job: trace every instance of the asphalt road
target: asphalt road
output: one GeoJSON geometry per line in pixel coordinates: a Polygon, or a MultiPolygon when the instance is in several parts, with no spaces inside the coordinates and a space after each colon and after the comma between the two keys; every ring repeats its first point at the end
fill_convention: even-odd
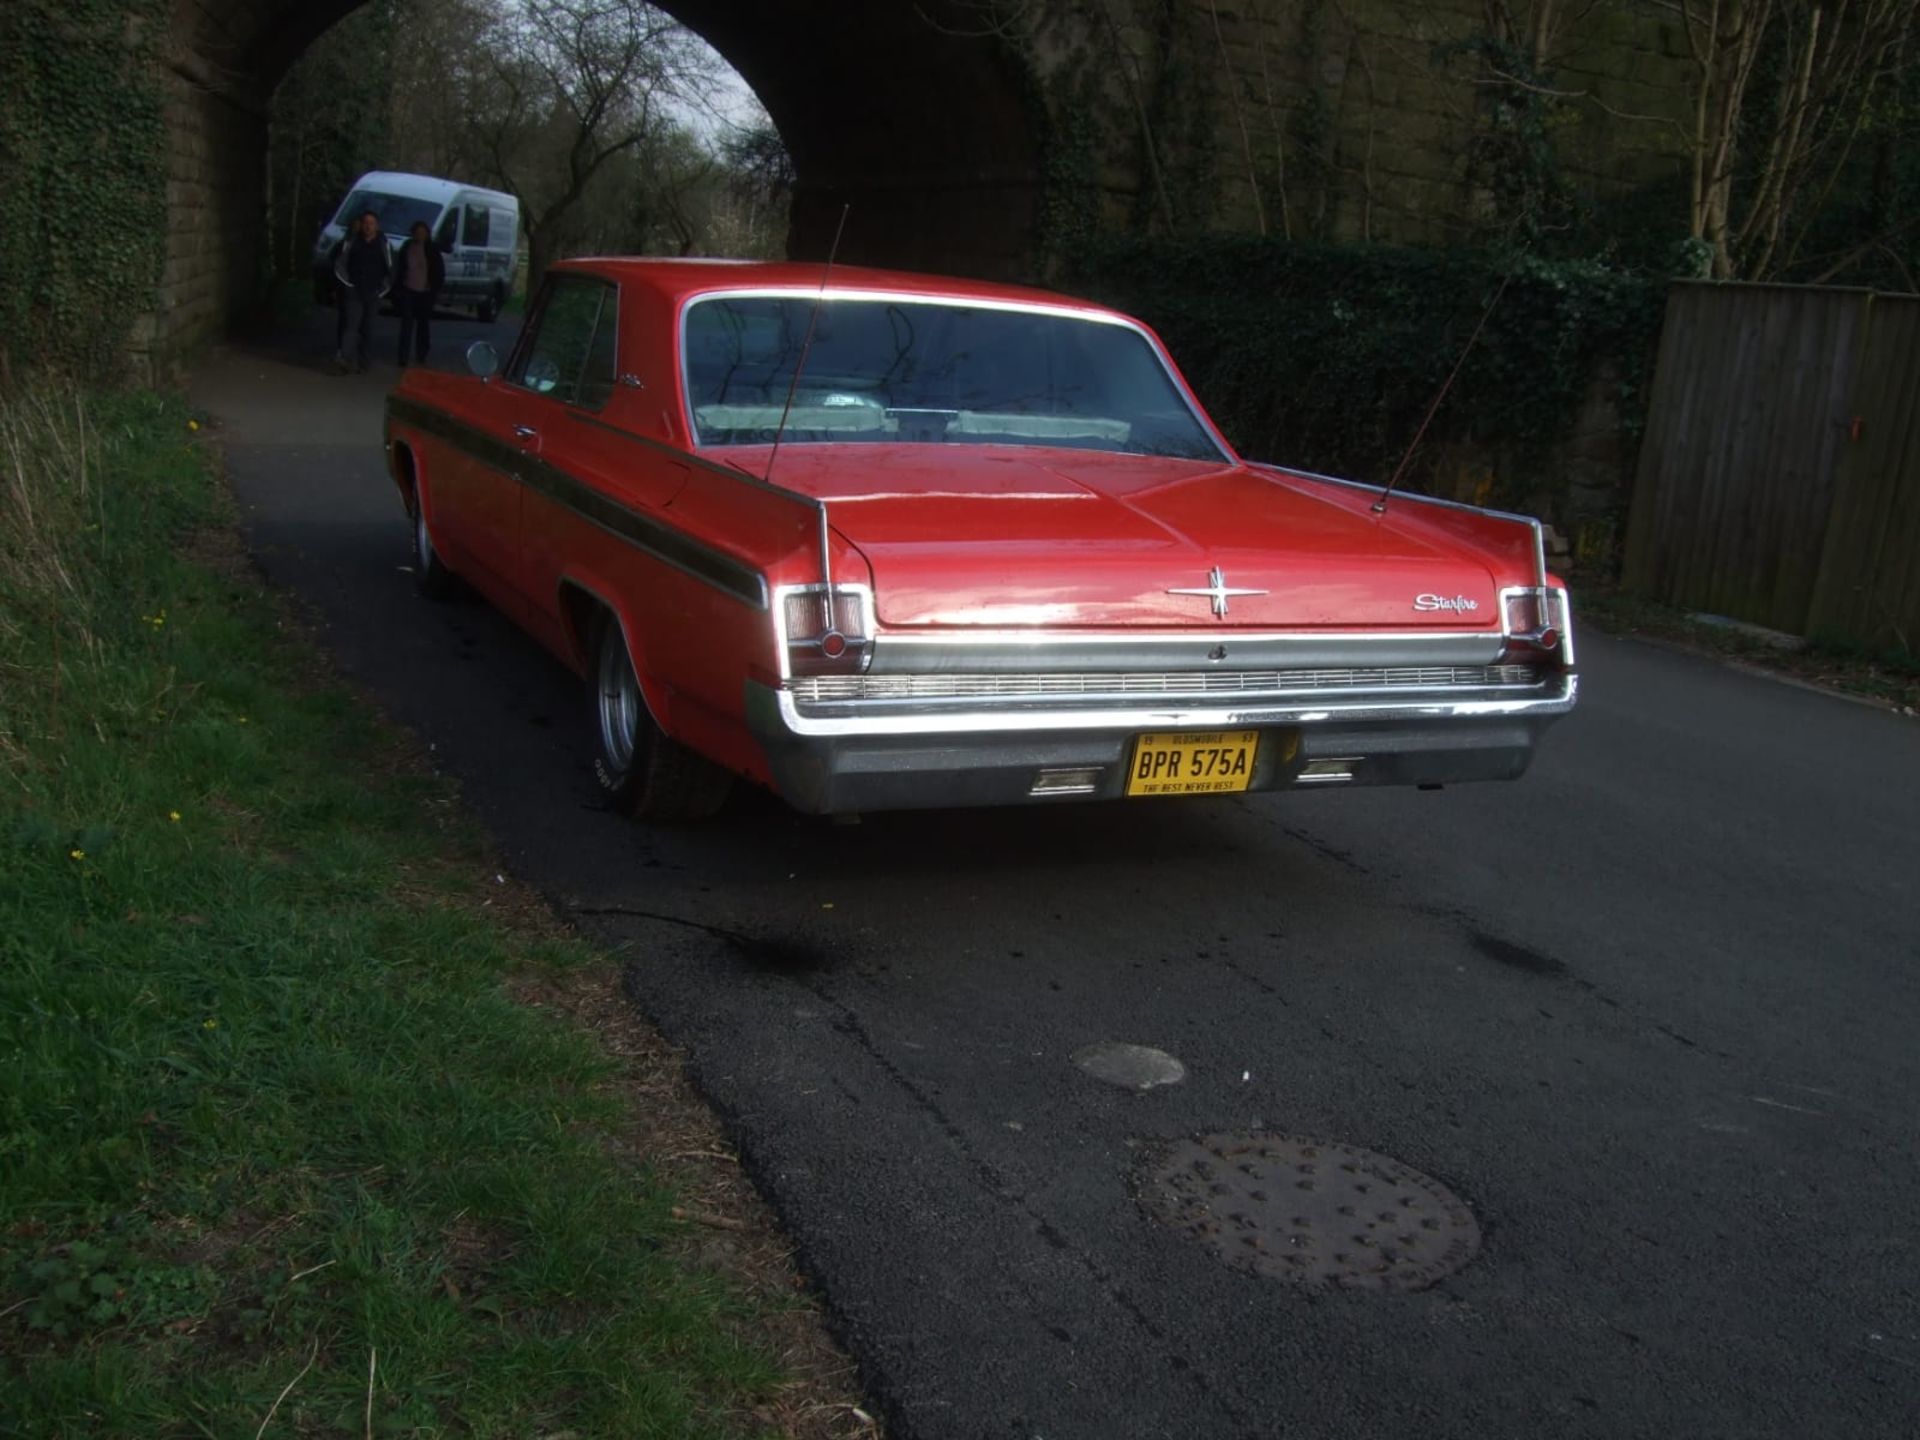
{"type": "MultiPolygon", "coordinates": [[[[577,684],[483,605],[432,606],[411,592],[406,525],[378,453],[381,397],[396,372],[329,378],[311,337],[270,352],[214,356],[196,377],[196,400],[220,416],[253,547],[269,575],[318,609],[336,662],[431,744],[520,874],[620,956],[632,1000],[675,1040],[793,1235],[895,1433],[904,1437],[1157,1437],[1912,1436],[1920,1424],[1920,843],[1920,725],[1864,706],[1648,646],[1583,635],[1584,696],[1521,783],[1424,793],[1365,791],[819,822],[760,800],[695,829],[647,828],[596,809],[577,684]],[[1377,1149],[1444,1181],[1473,1205],[1485,1238],[1475,1262],[1426,1292],[1308,1294],[1240,1272],[1143,1214],[1132,1187],[1154,1141],[1235,1128],[1308,1135],[1377,1149]],[[1089,1078],[1069,1057],[1100,1040],[1157,1045],[1185,1063],[1185,1082],[1136,1095],[1089,1078]]],[[[447,322],[442,349],[487,331],[447,322]]]]}

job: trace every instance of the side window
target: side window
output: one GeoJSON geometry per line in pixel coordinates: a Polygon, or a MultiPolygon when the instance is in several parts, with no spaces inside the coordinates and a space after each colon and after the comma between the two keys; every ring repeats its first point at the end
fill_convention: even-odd
{"type": "Polygon", "coordinates": [[[576,404],[597,410],[610,398],[616,381],[617,359],[617,292],[608,286],[589,348],[587,359],[580,381],[576,404]]]}
{"type": "Polygon", "coordinates": [[[522,343],[507,377],[511,382],[562,401],[598,407],[612,391],[614,358],[614,290],[608,283],[587,277],[561,276],[548,283],[530,334],[522,343]],[[607,334],[603,349],[595,330],[604,309],[607,334]]]}
{"type": "Polygon", "coordinates": [[[462,243],[469,247],[485,247],[488,243],[491,213],[490,209],[483,205],[467,204],[464,208],[464,225],[462,243]]]}
{"type": "Polygon", "coordinates": [[[459,207],[449,207],[439,223],[434,235],[434,246],[442,252],[450,252],[454,247],[457,222],[459,218],[459,207]]]}

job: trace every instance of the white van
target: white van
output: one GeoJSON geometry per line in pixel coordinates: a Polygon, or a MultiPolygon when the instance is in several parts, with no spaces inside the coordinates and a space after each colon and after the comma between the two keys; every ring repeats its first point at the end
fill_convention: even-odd
{"type": "Polygon", "coordinates": [[[451,306],[472,305],[481,321],[491,321],[505,304],[515,279],[519,230],[519,204],[512,195],[440,178],[397,172],[373,172],[362,175],[317,237],[312,261],[316,300],[331,304],[336,287],[331,264],[333,250],[362,212],[374,211],[390,243],[397,249],[404,243],[414,222],[424,221],[431,227],[436,245],[445,254],[446,280],[441,303],[451,306]]]}

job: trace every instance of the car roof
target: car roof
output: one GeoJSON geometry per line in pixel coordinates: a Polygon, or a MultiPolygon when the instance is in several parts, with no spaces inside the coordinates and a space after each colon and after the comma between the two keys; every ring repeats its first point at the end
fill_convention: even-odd
{"type": "Polygon", "coordinates": [[[405,172],[374,171],[364,174],[355,182],[354,189],[373,188],[392,193],[437,199],[444,202],[461,193],[478,194],[503,205],[517,208],[517,201],[510,195],[484,187],[437,177],[405,172]]]}
{"type": "MultiPolygon", "coordinates": [[[[623,283],[649,287],[674,303],[693,295],[718,291],[790,288],[811,293],[820,290],[825,267],[819,262],[761,261],[697,257],[584,257],[555,263],[555,271],[587,271],[623,283]]],[[[988,281],[850,265],[833,265],[826,293],[867,290],[1021,304],[1044,304],[1103,314],[1116,313],[1095,303],[1036,288],[988,281]]]]}

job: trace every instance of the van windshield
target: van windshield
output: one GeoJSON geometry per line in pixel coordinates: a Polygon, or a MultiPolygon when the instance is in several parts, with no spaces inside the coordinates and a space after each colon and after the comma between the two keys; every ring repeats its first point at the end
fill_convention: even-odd
{"type": "Polygon", "coordinates": [[[376,214],[382,231],[390,235],[405,235],[415,222],[425,222],[431,229],[444,207],[440,202],[417,197],[395,195],[377,191],[357,189],[350,194],[338,213],[336,223],[350,229],[361,214],[370,210],[376,214]]]}

